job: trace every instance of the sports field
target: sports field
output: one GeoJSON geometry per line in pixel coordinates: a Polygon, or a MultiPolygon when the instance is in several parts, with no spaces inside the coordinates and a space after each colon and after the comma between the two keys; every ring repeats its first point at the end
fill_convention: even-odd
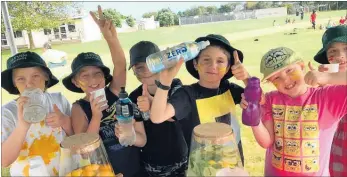
{"type": "MultiPolygon", "coordinates": [[[[284,24],[285,17],[268,18],[252,20],[236,21],[194,25],[169,27],[152,30],[127,33],[118,34],[128,61],[129,59],[129,53],[128,52],[132,45],[142,40],[149,40],[154,42],[162,48],[171,46],[186,41],[191,41],[198,37],[212,33],[221,34],[228,38],[232,45],[244,53],[244,65],[252,76],[261,77],[259,65],[262,55],[272,48],[283,46],[291,48],[300,53],[304,58],[306,62],[313,61],[313,57],[321,47],[321,37],[325,30],[317,30],[310,29],[309,14],[305,14],[305,19],[301,21],[298,17],[290,16],[296,19],[294,24],[284,24]],[[280,27],[272,27],[273,20],[276,20],[280,27]],[[290,35],[288,33],[292,32],[296,28],[296,34],[290,35]],[[258,38],[258,42],[253,40],[258,38]]],[[[249,127],[242,126],[242,131],[241,135],[243,144],[246,169],[253,176],[263,176],[264,158],[265,150],[258,146],[249,127]]],[[[68,53],[69,63],[78,53],[85,52],[94,52],[100,55],[106,65],[113,69],[112,63],[107,43],[103,40],[86,43],[66,44],[53,46],[54,49],[61,50],[68,53]]],[[[330,12],[318,12],[317,17],[317,27],[321,24],[325,25],[330,17],[337,22],[340,17],[345,15],[345,11],[332,11],[330,12]]],[[[64,88],[61,82],[48,90],[51,92],[62,92],[69,101],[73,102],[84,95],[73,93],[64,88]]],[[[127,76],[127,86],[126,90],[130,92],[140,85],[130,69],[127,76]]],[[[178,76],[184,84],[190,84],[197,81],[190,76],[183,66],[178,76]]],[[[2,105],[13,99],[17,96],[10,95],[2,88],[2,105]]],[[[1,55],[2,57],[2,70],[6,69],[6,61],[10,55],[10,51],[3,51],[1,55]]],[[[53,71],[53,73],[61,77],[70,73],[70,67],[53,71]]],[[[264,91],[270,91],[275,88],[270,85],[265,83],[261,85],[264,91]]],[[[241,119],[241,110],[238,106],[237,111],[237,117],[241,119]]],[[[232,78],[229,80],[243,86],[242,82],[236,80],[232,78]]],[[[4,168],[1,175],[8,175],[8,171],[4,168]]],[[[41,49],[35,49],[34,51],[41,54],[41,49]]]]}

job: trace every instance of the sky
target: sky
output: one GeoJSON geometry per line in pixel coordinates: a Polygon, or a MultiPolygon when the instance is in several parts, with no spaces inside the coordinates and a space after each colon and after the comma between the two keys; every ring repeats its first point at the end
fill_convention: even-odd
{"type": "Polygon", "coordinates": [[[122,14],[126,16],[131,15],[135,18],[138,19],[142,18],[142,15],[147,12],[159,11],[160,9],[169,7],[172,11],[176,13],[179,11],[183,11],[190,8],[194,6],[207,6],[214,5],[218,7],[222,4],[225,4],[229,2],[176,2],[142,2],[88,2],[84,1],[83,3],[84,9],[88,11],[93,10],[97,10],[97,6],[99,5],[103,8],[113,8],[115,9],[122,14]]]}

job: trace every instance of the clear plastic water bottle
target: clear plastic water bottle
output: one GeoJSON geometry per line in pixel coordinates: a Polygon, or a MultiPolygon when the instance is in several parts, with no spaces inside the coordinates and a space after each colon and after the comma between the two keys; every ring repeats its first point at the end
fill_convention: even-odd
{"type": "Polygon", "coordinates": [[[165,69],[170,68],[176,65],[176,64],[182,56],[186,62],[187,61],[188,61],[195,58],[199,53],[199,52],[207,47],[211,43],[208,41],[203,41],[199,42],[186,42],[159,52],[150,55],[146,58],[146,62],[149,69],[152,73],[157,73],[165,69]]]}
{"type": "Polygon", "coordinates": [[[122,146],[130,146],[134,144],[136,139],[136,136],[133,124],[134,115],[133,108],[133,104],[129,98],[128,97],[128,93],[126,92],[124,87],[121,87],[121,91],[119,94],[119,99],[116,104],[116,114],[119,125],[122,127],[123,131],[120,135],[119,141],[122,146]]]}
{"type": "Polygon", "coordinates": [[[248,79],[248,83],[244,91],[244,95],[246,100],[248,103],[248,107],[245,109],[243,109],[242,116],[242,122],[244,125],[251,126],[255,126],[259,125],[260,121],[261,108],[259,103],[261,98],[262,91],[260,85],[260,81],[257,77],[253,77],[248,79]]]}

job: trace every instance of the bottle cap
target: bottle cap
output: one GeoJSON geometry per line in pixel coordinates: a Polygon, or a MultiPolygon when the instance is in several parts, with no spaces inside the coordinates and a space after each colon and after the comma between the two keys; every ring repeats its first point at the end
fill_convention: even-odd
{"type": "Polygon", "coordinates": [[[128,97],[128,93],[125,91],[125,87],[121,87],[121,90],[119,94],[119,98],[122,98],[123,99],[128,97]]]}
{"type": "Polygon", "coordinates": [[[202,41],[197,43],[199,48],[199,50],[205,49],[206,47],[210,45],[210,43],[207,39],[207,41],[202,41]]]}

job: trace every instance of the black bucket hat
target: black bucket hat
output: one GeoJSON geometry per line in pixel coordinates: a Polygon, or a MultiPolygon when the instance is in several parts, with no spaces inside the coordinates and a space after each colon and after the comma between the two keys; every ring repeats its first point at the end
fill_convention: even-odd
{"type": "Polygon", "coordinates": [[[347,26],[343,26],[339,25],[341,26],[337,26],[330,28],[328,28],[323,35],[322,40],[323,48],[314,56],[314,60],[319,63],[322,64],[329,64],[328,58],[327,57],[326,52],[328,48],[332,43],[339,42],[347,43],[347,26]]]}
{"type": "Polygon", "coordinates": [[[135,64],[143,62],[146,62],[146,57],[152,54],[160,51],[159,47],[155,44],[149,41],[141,41],[137,43],[132,47],[131,48],[129,52],[130,54],[130,65],[128,69],[130,70],[135,64]]]}
{"type": "Polygon", "coordinates": [[[13,69],[22,68],[35,67],[39,67],[43,69],[48,75],[48,80],[46,83],[46,87],[49,88],[53,86],[59,82],[59,80],[55,77],[47,66],[44,60],[37,54],[33,52],[24,52],[18,53],[11,57],[7,60],[7,69],[1,72],[1,84],[2,88],[3,88],[11,94],[15,94],[15,95],[19,94],[19,90],[14,86],[13,81],[12,73],[13,69]]]}
{"type": "MultiPolygon", "coordinates": [[[[195,40],[195,42],[205,41],[209,41],[210,43],[210,45],[217,45],[222,47],[227,50],[230,54],[231,58],[230,59],[230,65],[231,67],[234,63],[233,52],[236,50],[238,53],[239,58],[242,63],[243,61],[243,53],[239,50],[236,49],[232,47],[227,39],[221,35],[214,34],[210,34],[205,37],[200,37],[195,40]]],[[[194,67],[193,60],[195,60],[197,57],[191,60],[187,61],[186,64],[186,68],[188,71],[194,78],[199,79],[199,75],[197,70],[194,67]]],[[[226,80],[232,77],[233,75],[230,69],[228,71],[222,79],[222,80],[226,80]]]]}
{"type": "Polygon", "coordinates": [[[68,76],[63,79],[63,85],[69,90],[73,92],[82,93],[83,93],[83,90],[77,87],[72,83],[72,79],[80,70],[81,69],[86,66],[95,66],[101,68],[104,74],[105,78],[105,85],[109,84],[112,80],[112,76],[110,74],[110,69],[106,66],[103,63],[99,55],[96,54],[92,52],[88,52],[86,53],[80,53],[73,61],[71,65],[71,67],[72,73],[68,76]]]}

